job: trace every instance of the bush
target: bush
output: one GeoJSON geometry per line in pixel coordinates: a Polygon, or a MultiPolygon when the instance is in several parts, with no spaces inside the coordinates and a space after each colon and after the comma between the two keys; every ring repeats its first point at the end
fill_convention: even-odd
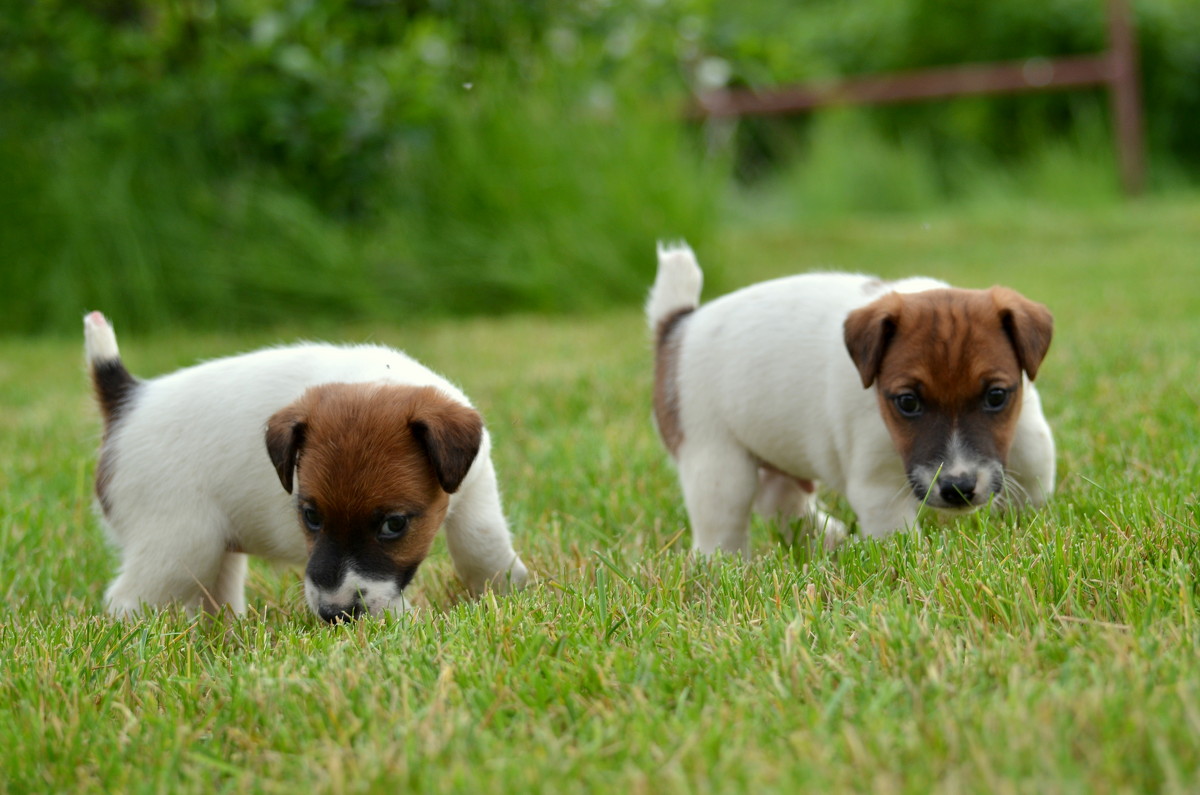
{"type": "MultiPolygon", "coordinates": [[[[74,330],[81,311],[102,306],[128,326],[265,324],[294,317],[372,320],[451,312],[572,311],[639,299],[650,277],[655,237],[686,237],[703,250],[722,204],[731,161],[749,181],[782,186],[804,212],[909,210],[1000,190],[1073,190],[1070,172],[1105,148],[1106,101],[1099,91],[950,101],[815,117],[741,121],[729,150],[707,145],[711,127],[681,123],[681,109],[702,74],[728,73],[733,84],[768,86],[792,81],[962,62],[1092,52],[1104,46],[1101,0],[1017,0],[983,5],[965,0],[806,1],[622,0],[594,3],[411,0],[243,0],[165,4],[143,0],[43,0],[0,5],[0,48],[5,60],[0,127],[1,266],[12,289],[0,298],[0,331],[74,330]]],[[[1200,7],[1189,0],[1138,0],[1137,9],[1152,162],[1192,174],[1200,169],[1200,140],[1190,127],[1200,110],[1200,7]]],[[[1087,184],[1107,190],[1104,174],[1087,184]]]]}
{"type": "Polygon", "coordinates": [[[574,310],[641,298],[652,275],[655,237],[684,235],[702,245],[714,217],[719,169],[706,166],[678,123],[678,100],[662,101],[646,75],[674,62],[657,56],[655,31],[672,20],[643,14],[636,28],[622,27],[609,11],[589,17],[528,6],[499,15],[480,7],[452,16],[427,6],[294,2],[275,9],[251,1],[223,3],[213,16],[133,2],[80,5],[65,1],[5,10],[17,77],[7,89],[23,112],[16,125],[0,129],[0,159],[14,178],[0,189],[20,209],[0,224],[0,236],[22,305],[0,316],[0,329],[75,329],[80,311],[99,306],[117,315],[125,327],[150,328],[170,322],[223,326],[271,323],[296,316],[369,320],[465,311],[574,310]]]}

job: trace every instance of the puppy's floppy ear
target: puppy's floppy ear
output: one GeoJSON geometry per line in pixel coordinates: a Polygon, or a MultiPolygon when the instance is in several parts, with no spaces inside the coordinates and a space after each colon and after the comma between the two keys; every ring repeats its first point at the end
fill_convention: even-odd
{"type": "Polygon", "coordinates": [[[994,286],[990,291],[1000,317],[1001,323],[1012,344],[1020,365],[1031,380],[1035,379],[1038,370],[1049,348],[1053,332],[1053,316],[1045,306],[1026,298],[1012,289],[994,286]]]}
{"type": "Polygon", "coordinates": [[[307,410],[302,399],[276,412],[268,421],[265,434],[265,439],[267,450],[283,487],[290,495],[293,491],[293,480],[297,459],[304,444],[307,427],[307,410]]]}
{"type": "Polygon", "coordinates": [[[431,462],[440,485],[445,492],[452,493],[458,489],[478,454],[482,441],[483,424],[480,415],[474,409],[452,400],[429,387],[427,399],[414,411],[409,427],[431,462]]]}
{"type": "Polygon", "coordinates": [[[895,293],[890,293],[867,305],[853,311],[847,316],[843,327],[845,344],[850,356],[857,368],[864,388],[870,387],[878,375],[884,355],[895,333],[900,316],[901,298],[895,293]]]}

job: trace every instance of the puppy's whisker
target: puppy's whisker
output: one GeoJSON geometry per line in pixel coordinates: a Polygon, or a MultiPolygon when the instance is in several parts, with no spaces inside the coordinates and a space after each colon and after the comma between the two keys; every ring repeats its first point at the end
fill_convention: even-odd
{"type": "Polygon", "coordinates": [[[1028,503],[1030,499],[1029,493],[1013,474],[1006,471],[1003,476],[1001,490],[996,496],[996,504],[1003,508],[1017,508],[1028,503]]]}
{"type": "Polygon", "coordinates": [[[910,484],[905,484],[898,488],[888,502],[888,508],[896,508],[900,506],[906,501],[912,497],[914,493],[910,484]]]}

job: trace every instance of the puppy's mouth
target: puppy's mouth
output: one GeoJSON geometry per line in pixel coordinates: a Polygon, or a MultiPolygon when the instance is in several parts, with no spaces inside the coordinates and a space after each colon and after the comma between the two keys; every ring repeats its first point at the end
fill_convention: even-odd
{"type": "Polygon", "coordinates": [[[309,597],[310,608],[319,618],[328,623],[349,623],[365,616],[380,616],[390,613],[406,613],[411,607],[402,594],[396,596],[385,601],[371,599],[369,594],[366,595],[357,595],[348,602],[327,601],[320,595],[309,597]]]}
{"type": "Polygon", "coordinates": [[[968,513],[980,508],[1002,492],[1004,481],[1002,468],[990,467],[964,473],[951,474],[936,470],[930,473],[926,467],[918,467],[908,473],[909,484],[916,499],[922,504],[947,513],[968,513]]]}
{"type": "Polygon", "coordinates": [[[335,623],[350,622],[369,612],[361,599],[357,598],[347,606],[327,604],[319,604],[316,610],[317,616],[328,623],[335,623]]]}
{"type": "Polygon", "coordinates": [[[366,578],[349,571],[336,588],[324,587],[314,582],[311,576],[305,577],[305,591],[306,599],[312,612],[325,622],[332,623],[350,622],[367,615],[380,616],[389,613],[403,613],[411,608],[404,596],[403,589],[395,579],[382,579],[366,578]]]}

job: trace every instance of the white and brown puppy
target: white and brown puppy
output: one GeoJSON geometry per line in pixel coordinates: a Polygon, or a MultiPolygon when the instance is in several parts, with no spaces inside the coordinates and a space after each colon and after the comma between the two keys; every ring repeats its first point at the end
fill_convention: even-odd
{"type": "Polygon", "coordinates": [[[173,603],[194,609],[243,611],[247,553],[306,565],[305,592],[311,610],[326,621],[407,609],[403,591],[427,555],[438,528],[445,525],[448,547],[458,573],[473,594],[490,587],[502,591],[524,584],[527,570],[513,550],[481,417],[455,386],[404,354],[386,347],[309,344],[267,349],[212,361],[144,382],[131,376],[121,362],[113,329],[99,311],[84,320],[87,362],[104,418],[104,438],[96,474],[96,492],[103,517],[121,553],[121,571],[106,593],[108,609],[119,616],[173,603]]]}
{"type": "Polygon", "coordinates": [[[659,247],[657,276],[646,309],[656,343],[654,414],[661,438],[676,461],[697,550],[749,552],[748,520],[751,509],[788,518],[810,517],[831,547],[845,536],[846,527],[820,510],[813,498],[815,480],[844,495],[857,515],[862,534],[877,537],[914,525],[920,504],[952,512],[971,511],[994,500],[1016,505],[1044,503],[1054,487],[1056,449],[1032,382],[1052,340],[1052,317],[1046,308],[1009,289],[963,290],[923,277],[887,283],[864,275],[816,272],[755,284],[698,307],[703,274],[688,246],[659,247]]]}

